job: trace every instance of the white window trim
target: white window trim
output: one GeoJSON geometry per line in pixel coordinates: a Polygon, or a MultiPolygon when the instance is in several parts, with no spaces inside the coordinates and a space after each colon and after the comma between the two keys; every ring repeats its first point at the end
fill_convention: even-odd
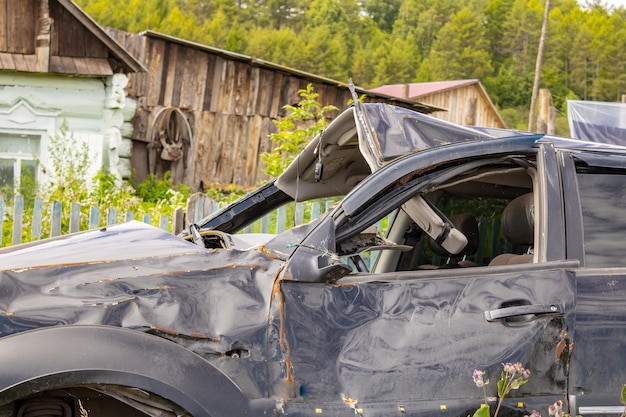
{"type": "MultiPolygon", "coordinates": [[[[54,111],[37,109],[32,106],[24,99],[20,99],[11,108],[0,108],[0,133],[14,136],[27,135],[38,136],[40,139],[40,152],[37,158],[39,161],[36,180],[40,183],[46,180],[42,168],[48,165],[48,151],[49,137],[55,134],[56,128],[56,121],[60,111],[58,110],[54,111]]],[[[17,160],[34,160],[32,156],[25,157],[24,153],[18,155],[17,160]]],[[[19,166],[14,172],[20,173],[21,169],[19,166]]],[[[19,181],[19,175],[16,179],[16,186],[19,181]]]]}

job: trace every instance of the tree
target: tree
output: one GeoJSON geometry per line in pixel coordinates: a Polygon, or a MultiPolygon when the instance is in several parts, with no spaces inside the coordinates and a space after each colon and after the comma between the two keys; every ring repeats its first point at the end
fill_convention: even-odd
{"type": "Polygon", "coordinates": [[[536,101],[539,89],[540,78],[542,62],[547,34],[550,6],[550,0],[546,0],[545,9],[538,49],[536,61],[535,71],[529,115],[529,124],[528,131],[535,131],[535,123],[536,101]]]}
{"type": "Polygon", "coordinates": [[[490,0],[484,10],[486,37],[489,43],[489,49],[491,56],[492,65],[496,71],[504,64],[504,59],[505,55],[502,45],[502,41],[504,34],[504,23],[507,19],[512,4],[512,0],[490,0]]]}
{"type": "Polygon", "coordinates": [[[401,0],[367,0],[364,4],[364,8],[368,14],[376,24],[380,30],[389,33],[392,31],[394,23],[398,16],[400,7],[404,1],[401,0]]]}
{"type": "Polygon", "coordinates": [[[319,94],[315,93],[312,85],[308,84],[306,89],[299,90],[300,102],[295,106],[287,105],[282,108],[290,112],[287,116],[280,120],[274,122],[278,128],[278,132],[270,135],[272,142],[277,145],[272,152],[265,152],[261,155],[261,159],[266,166],[264,172],[271,177],[275,177],[281,174],[306,145],[313,138],[327,125],[326,113],[338,109],[334,106],[323,106],[317,101],[319,94]]]}
{"type": "Polygon", "coordinates": [[[286,27],[279,30],[274,30],[271,28],[254,27],[249,32],[245,54],[290,67],[296,67],[297,58],[300,54],[302,47],[298,36],[294,30],[286,27]]]}
{"type": "Polygon", "coordinates": [[[178,7],[174,7],[172,11],[163,19],[159,23],[155,30],[163,32],[167,31],[171,35],[179,37],[183,39],[194,39],[194,29],[197,25],[195,18],[191,15],[185,15],[178,7]]]}
{"type": "Polygon", "coordinates": [[[623,52],[617,49],[624,41],[618,37],[624,33],[624,23],[620,16],[612,20],[607,10],[600,6],[586,12],[584,21],[578,25],[578,32],[575,39],[576,47],[574,57],[575,61],[572,70],[572,79],[574,91],[584,99],[601,100],[614,99],[615,91],[611,77],[618,77],[623,71],[623,66],[612,69],[610,62],[624,57],[623,52]]]}
{"type": "Polygon", "coordinates": [[[439,1],[427,0],[404,0],[400,8],[397,19],[394,23],[393,30],[393,37],[401,39],[405,39],[411,36],[414,40],[417,50],[418,56],[427,56],[433,43],[437,37],[440,29],[448,22],[450,18],[458,9],[457,3],[452,0],[443,0],[439,1]]]}
{"type": "Polygon", "coordinates": [[[542,20],[544,9],[543,4],[536,0],[514,0],[511,11],[503,27],[504,31],[503,40],[503,44],[507,55],[513,64],[512,68],[516,74],[530,73],[536,61],[536,47],[540,36],[542,20]]]}
{"type": "Polygon", "coordinates": [[[228,10],[220,7],[215,12],[212,19],[204,22],[201,41],[209,45],[220,48],[225,49],[230,41],[232,45],[245,46],[240,42],[236,41],[232,36],[235,34],[230,32],[233,31],[237,32],[237,18],[228,14],[228,10]]]}
{"type": "Polygon", "coordinates": [[[356,84],[366,87],[375,87],[384,83],[380,81],[378,74],[380,70],[375,63],[379,62],[380,58],[385,52],[389,50],[390,35],[379,30],[373,21],[370,30],[370,35],[365,43],[359,47],[352,55],[350,72],[352,78],[356,84]]]}
{"type": "Polygon", "coordinates": [[[573,87],[572,80],[572,73],[576,60],[575,56],[577,48],[574,47],[581,22],[585,21],[585,14],[574,0],[554,1],[554,6],[550,14],[550,34],[546,43],[546,52],[541,76],[545,85],[549,86],[555,100],[555,106],[560,107],[564,97],[568,96],[573,87]]]}
{"type": "Polygon", "coordinates": [[[503,66],[498,69],[496,76],[486,76],[483,80],[485,88],[489,93],[490,97],[496,106],[500,108],[509,108],[523,106],[526,110],[530,101],[530,92],[532,85],[532,79],[530,74],[517,75],[510,66],[503,66]]]}
{"type": "Polygon", "coordinates": [[[318,27],[307,28],[300,39],[302,46],[295,68],[306,68],[309,72],[333,79],[347,81],[349,77],[348,73],[349,63],[348,59],[351,53],[345,40],[349,38],[348,34],[342,35],[333,35],[331,27],[327,25],[317,26],[318,27]]]}
{"type": "Polygon", "coordinates": [[[477,15],[469,9],[465,8],[452,16],[451,20],[441,30],[437,39],[433,45],[429,58],[424,64],[428,67],[429,81],[471,78],[480,78],[491,73],[492,70],[485,28],[477,15]]]}
{"type": "Polygon", "coordinates": [[[254,8],[254,16],[256,24],[262,26],[268,26],[276,30],[279,30],[286,27],[290,27],[297,30],[301,29],[301,24],[306,8],[302,1],[298,0],[269,0],[258,3],[254,8]]]}
{"type": "Polygon", "coordinates": [[[348,20],[344,11],[336,0],[313,0],[305,15],[305,26],[300,38],[304,47],[301,52],[298,68],[308,67],[308,71],[331,78],[347,81],[349,64],[348,59],[352,54],[354,43],[347,24],[348,20]]]}
{"type": "Polygon", "coordinates": [[[379,47],[377,51],[377,58],[374,62],[375,73],[375,77],[373,81],[375,85],[402,83],[408,83],[414,81],[419,61],[419,56],[416,49],[413,35],[405,39],[392,38],[386,43],[384,47],[379,47]]]}

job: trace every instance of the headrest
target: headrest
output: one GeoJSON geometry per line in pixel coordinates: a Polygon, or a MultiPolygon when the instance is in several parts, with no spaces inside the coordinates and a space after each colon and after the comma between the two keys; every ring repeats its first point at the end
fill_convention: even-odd
{"type": "Polygon", "coordinates": [[[471,214],[461,214],[448,217],[450,221],[467,239],[467,244],[458,254],[451,254],[433,240],[430,240],[430,246],[434,253],[440,256],[444,256],[448,257],[452,255],[458,255],[462,254],[467,255],[472,255],[477,251],[479,243],[479,236],[478,223],[475,217],[471,214]]]}
{"type": "Polygon", "coordinates": [[[532,192],[518,197],[513,200],[507,205],[502,214],[502,226],[504,235],[507,240],[513,244],[528,245],[532,245],[534,241],[534,200],[532,192]]]}

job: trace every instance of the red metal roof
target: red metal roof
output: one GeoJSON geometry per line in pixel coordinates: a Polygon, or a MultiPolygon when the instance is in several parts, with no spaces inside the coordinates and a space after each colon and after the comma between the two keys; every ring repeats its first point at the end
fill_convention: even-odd
{"type": "Polygon", "coordinates": [[[464,80],[442,81],[420,83],[398,84],[386,85],[370,89],[370,91],[399,98],[407,98],[413,99],[434,93],[472,84],[479,83],[478,79],[471,79],[469,80],[464,80]],[[408,86],[408,96],[405,97],[405,92],[408,86]]]}

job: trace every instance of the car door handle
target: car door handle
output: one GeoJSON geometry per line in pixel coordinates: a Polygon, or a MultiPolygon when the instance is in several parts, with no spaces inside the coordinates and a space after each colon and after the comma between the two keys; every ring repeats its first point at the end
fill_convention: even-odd
{"type": "Polygon", "coordinates": [[[562,306],[557,304],[536,304],[532,305],[520,305],[485,311],[484,313],[485,319],[489,322],[497,321],[498,320],[529,315],[533,315],[537,316],[542,315],[563,314],[564,310],[562,306]]]}

